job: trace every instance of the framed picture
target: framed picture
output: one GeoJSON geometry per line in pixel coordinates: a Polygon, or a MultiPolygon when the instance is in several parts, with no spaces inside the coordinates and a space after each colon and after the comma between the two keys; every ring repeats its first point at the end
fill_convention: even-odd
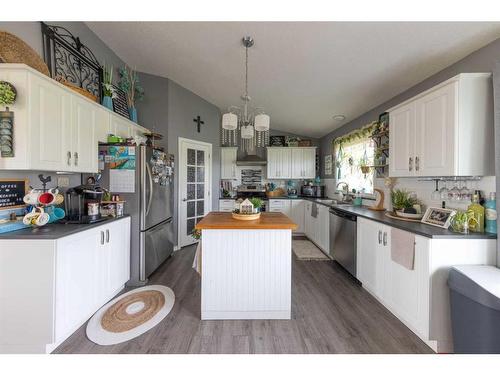
{"type": "Polygon", "coordinates": [[[324,159],[324,171],[325,175],[332,175],[333,173],[333,165],[332,163],[333,159],[332,155],[326,155],[324,159]]]}
{"type": "Polygon", "coordinates": [[[287,146],[286,141],[286,137],[284,136],[270,136],[269,139],[269,145],[272,147],[285,147],[287,146]]]}
{"type": "Polygon", "coordinates": [[[452,217],[456,214],[456,210],[442,208],[428,207],[421,221],[423,223],[439,227],[446,229],[449,227],[452,217]]]}

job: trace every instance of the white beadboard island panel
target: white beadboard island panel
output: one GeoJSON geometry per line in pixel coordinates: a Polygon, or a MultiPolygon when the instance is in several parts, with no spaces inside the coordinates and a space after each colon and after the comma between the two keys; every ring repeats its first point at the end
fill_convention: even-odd
{"type": "Polygon", "coordinates": [[[202,275],[201,320],[236,319],[291,319],[291,237],[291,229],[264,230],[204,229],[202,237],[202,275]]]}

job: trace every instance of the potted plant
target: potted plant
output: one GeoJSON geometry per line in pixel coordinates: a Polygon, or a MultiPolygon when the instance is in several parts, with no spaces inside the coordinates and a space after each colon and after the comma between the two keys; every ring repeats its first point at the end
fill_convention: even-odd
{"type": "Polygon", "coordinates": [[[127,103],[129,108],[130,118],[132,121],[137,122],[137,111],[135,106],[136,101],[143,99],[144,94],[144,90],[140,85],[138,76],[136,71],[127,66],[125,66],[119,69],[120,81],[119,85],[120,89],[126,93],[127,99],[127,103]]]}
{"type": "Polygon", "coordinates": [[[367,165],[367,161],[364,157],[360,159],[359,164],[360,168],[362,172],[362,173],[366,175],[370,170],[370,166],[367,165]]]}
{"type": "Polygon", "coordinates": [[[254,197],[252,198],[250,198],[250,202],[253,204],[255,211],[256,212],[260,212],[262,207],[263,202],[260,198],[254,197]]]}
{"type": "Polygon", "coordinates": [[[403,210],[403,212],[412,213],[417,213],[413,206],[420,204],[419,200],[406,190],[398,189],[394,189],[396,190],[391,191],[391,199],[394,212],[398,211],[403,210]]]}
{"type": "Polygon", "coordinates": [[[450,227],[452,231],[460,233],[467,234],[469,231],[469,221],[474,221],[474,213],[465,211],[457,210],[456,214],[455,214],[451,220],[451,224],[450,227]]]}
{"type": "Polygon", "coordinates": [[[105,64],[103,68],[103,96],[102,105],[111,110],[113,110],[113,104],[112,99],[116,97],[115,89],[112,84],[113,72],[113,66],[105,64]]]}

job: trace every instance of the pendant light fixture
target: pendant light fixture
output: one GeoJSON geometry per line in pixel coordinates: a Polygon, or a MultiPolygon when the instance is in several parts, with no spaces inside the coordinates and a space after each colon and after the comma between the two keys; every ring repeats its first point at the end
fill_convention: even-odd
{"type": "Polygon", "coordinates": [[[222,146],[237,146],[238,132],[241,139],[241,146],[246,151],[252,150],[256,147],[266,147],[269,143],[270,117],[261,109],[250,109],[249,104],[251,99],[248,93],[248,49],[254,45],[254,41],[251,37],[247,36],[242,39],[243,46],[245,47],[245,92],[241,97],[244,103],[242,107],[233,106],[228,109],[228,112],[223,114],[222,119],[222,146]]]}

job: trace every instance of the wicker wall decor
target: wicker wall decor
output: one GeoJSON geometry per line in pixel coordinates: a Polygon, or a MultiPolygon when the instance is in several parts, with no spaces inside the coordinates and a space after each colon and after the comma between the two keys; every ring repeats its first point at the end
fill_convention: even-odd
{"type": "Polygon", "coordinates": [[[23,40],[12,34],[4,31],[0,31],[0,62],[5,63],[23,63],[48,76],[50,76],[49,69],[41,57],[27,44],[23,40]]]}

